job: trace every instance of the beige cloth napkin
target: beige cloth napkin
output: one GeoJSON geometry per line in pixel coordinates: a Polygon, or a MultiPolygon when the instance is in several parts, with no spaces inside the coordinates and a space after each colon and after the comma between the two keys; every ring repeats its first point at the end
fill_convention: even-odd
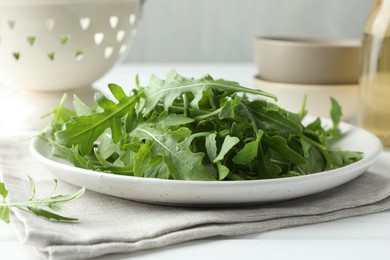
{"type": "MultiPolygon", "coordinates": [[[[61,223],[45,220],[21,210],[13,210],[12,222],[22,243],[33,245],[48,259],[85,259],[113,253],[124,253],[162,247],[186,241],[216,236],[231,236],[262,232],[288,227],[322,222],[383,211],[390,208],[390,178],[373,172],[368,172],[357,179],[337,188],[311,196],[285,202],[266,205],[236,208],[186,208],[161,206],[144,204],[112,197],[92,192],[86,192],[82,198],[66,207],[65,215],[80,218],[77,223],[61,223]]],[[[51,175],[28,153],[28,141],[0,140],[0,172],[10,191],[9,197],[10,201],[25,200],[30,194],[26,176],[30,175],[37,180],[51,175]]],[[[42,180],[37,182],[37,191],[49,193],[52,189],[52,181],[42,180]]],[[[77,187],[59,181],[59,193],[75,191],[77,187]]]]}

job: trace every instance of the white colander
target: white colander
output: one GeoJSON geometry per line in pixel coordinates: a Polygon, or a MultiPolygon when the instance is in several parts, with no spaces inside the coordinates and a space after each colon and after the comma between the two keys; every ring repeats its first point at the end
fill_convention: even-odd
{"type": "Polygon", "coordinates": [[[140,5],[140,0],[0,0],[0,79],[5,85],[25,90],[42,91],[48,91],[71,90],[90,86],[96,80],[107,72],[128,50],[131,39],[136,33],[136,27],[140,5]]]}

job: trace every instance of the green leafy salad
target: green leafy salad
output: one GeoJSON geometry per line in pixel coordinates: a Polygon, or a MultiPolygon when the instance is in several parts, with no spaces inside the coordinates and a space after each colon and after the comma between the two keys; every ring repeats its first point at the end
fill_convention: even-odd
{"type": "Polygon", "coordinates": [[[75,96],[73,111],[64,107],[65,98],[53,112],[54,116],[49,130],[44,136],[52,146],[54,155],[65,158],[78,167],[114,174],[142,177],[181,180],[214,181],[256,180],[306,175],[345,166],[362,158],[361,152],[347,151],[332,147],[332,143],[341,136],[338,129],[342,110],[335,100],[331,99],[332,107],[330,114],[333,124],[327,129],[323,127],[319,117],[306,126],[301,123],[306,113],[304,105],[300,113],[292,113],[266,100],[270,98],[277,100],[274,95],[259,90],[244,87],[235,82],[220,79],[216,80],[208,75],[197,79],[184,77],[171,70],[164,80],[152,75],[148,86],[141,87],[137,78],[136,87],[126,94],[122,88],[115,84],[107,85],[113,97],[109,98],[100,93],[95,94],[95,106],[91,109],[75,96]]]}

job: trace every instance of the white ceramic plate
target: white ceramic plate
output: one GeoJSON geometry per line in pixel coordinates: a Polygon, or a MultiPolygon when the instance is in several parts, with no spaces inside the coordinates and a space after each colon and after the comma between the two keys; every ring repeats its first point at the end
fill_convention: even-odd
{"type": "Polygon", "coordinates": [[[364,173],[377,157],[382,149],[380,141],[372,134],[364,130],[342,122],[340,126],[345,135],[336,145],[344,149],[364,152],[364,158],[356,163],[337,169],[309,175],[296,177],[265,180],[217,182],[199,181],[181,181],[123,176],[104,173],[78,168],[63,160],[52,156],[50,144],[38,138],[33,140],[30,147],[33,156],[46,166],[53,175],[59,179],[78,186],[86,186],[87,189],[101,193],[136,201],[158,204],[189,206],[226,206],[256,204],[287,200],[312,194],[327,190],[348,182],[364,173]]]}

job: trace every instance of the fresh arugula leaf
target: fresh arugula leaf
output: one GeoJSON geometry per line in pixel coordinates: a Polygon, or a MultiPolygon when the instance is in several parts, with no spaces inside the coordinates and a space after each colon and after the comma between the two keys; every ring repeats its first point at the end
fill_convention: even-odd
{"type": "Polygon", "coordinates": [[[105,133],[100,136],[97,140],[99,144],[97,147],[96,151],[102,159],[107,160],[107,159],[115,154],[120,154],[121,152],[119,145],[115,143],[114,142],[111,135],[109,131],[106,131],[105,133]]]}
{"type": "Polygon", "coordinates": [[[48,219],[52,219],[58,221],[76,221],[79,219],[75,218],[72,218],[66,217],[44,209],[43,208],[35,207],[28,206],[27,209],[31,212],[40,217],[42,217],[48,219]]]}
{"type": "Polygon", "coordinates": [[[10,221],[10,207],[5,205],[1,206],[0,207],[0,220],[5,221],[3,222],[9,223],[10,221]]]}
{"type": "Polygon", "coordinates": [[[0,203],[0,220],[4,221],[4,222],[8,223],[10,222],[9,211],[10,213],[10,208],[5,202],[6,197],[7,199],[8,194],[8,190],[3,182],[0,182],[0,195],[2,196],[2,200],[0,203]]]}
{"type": "Polygon", "coordinates": [[[270,153],[266,151],[260,146],[258,155],[260,162],[257,166],[259,167],[259,173],[261,176],[261,178],[267,179],[274,178],[278,177],[282,170],[279,166],[272,162],[271,158],[270,153]]]}
{"type": "Polygon", "coordinates": [[[34,182],[32,178],[29,176],[28,175],[30,187],[31,193],[31,195],[29,199],[28,200],[30,201],[34,199],[36,191],[36,187],[34,182]]]}
{"type": "Polygon", "coordinates": [[[306,110],[307,98],[307,94],[304,94],[303,100],[302,102],[301,109],[298,115],[299,115],[300,120],[301,120],[306,116],[308,111],[306,110]]]}
{"type": "Polygon", "coordinates": [[[228,176],[230,172],[229,168],[221,164],[221,162],[217,162],[218,176],[218,180],[223,180],[228,176]]]}
{"type": "Polygon", "coordinates": [[[79,116],[88,115],[94,112],[93,111],[93,110],[86,105],[83,101],[79,99],[77,95],[74,95],[73,98],[73,106],[75,110],[76,115],[79,116]]]}
{"type": "Polygon", "coordinates": [[[115,143],[119,140],[121,133],[121,118],[126,114],[128,110],[134,108],[139,97],[135,95],[129,97],[125,95],[122,89],[118,85],[111,84],[109,87],[112,94],[118,99],[118,103],[113,106],[108,105],[100,99],[100,104],[105,104],[106,109],[104,112],[87,115],[76,117],[72,117],[65,125],[65,129],[55,133],[55,141],[62,145],[69,147],[73,145],[78,145],[81,155],[85,155],[91,152],[95,141],[107,128],[111,128],[112,133],[112,137],[115,143]]]}
{"type": "MultiPolygon", "coordinates": [[[[67,195],[57,195],[55,196],[51,195],[44,198],[40,199],[35,198],[36,189],[36,185],[31,177],[29,177],[30,188],[32,194],[28,200],[19,202],[5,202],[8,195],[8,191],[5,186],[4,182],[0,182],[0,194],[3,199],[0,203],[0,220],[1,220],[9,224],[10,220],[10,209],[14,207],[22,209],[26,209],[31,212],[40,217],[51,219],[59,221],[74,221],[78,218],[71,218],[57,214],[57,213],[47,210],[48,209],[58,211],[62,209],[64,205],[70,202],[74,201],[78,199],[83,195],[85,191],[84,187],[74,192],[67,195]]],[[[55,180],[55,187],[57,187],[57,183],[55,180]]]]}
{"type": "Polygon", "coordinates": [[[362,153],[350,151],[345,151],[338,149],[334,149],[329,151],[334,167],[342,167],[346,165],[350,164],[358,160],[362,159],[362,153]]]}
{"type": "Polygon", "coordinates": [[[260,101],[256,100],[257,101],[242,103],[243,110],[241,111],[245,114],[251,114],[251,117],[255,118],[255,121],[258,128],[267,130],[268,129],[273,129],[278,131],[281,133],[300,134],[302,130],[302,126],[297,124],[288,118],[284,116],[279,111],[269,110],[266,109],[266,104],[264,101],[260,101]]]}
{"type": "Polygon", "coordinates": [[[331,102],[331,109],[330,114],[333,124],[333,126],[331,130],[330,131],[331,134],[335,136],[339,134],[339,125],[341,121],[342,111],[341,107],[338,103],[334,98],[330,98],[331,102]]]}
{"type": "Polygon", "coordinates": [[[146,142],[141,144],[139,149],[137,153],[135,154],[134,159],[134,165],[133,172],[134,170],[134,175],[138,177],[142,177],[144,176],[144,172],[148,167],[149,163],[152,158],[151,153],[151,143],[148,139],[146,142]]]}
{"type": "Polygon", "coordinates": [[[138,138],[142,141],[148,139],[151,143],[150,154],[157,156],[163,156],[165,163],[170,175],[179,180],[215,180],[214,174],[206,167],[201,163],[205,154],[199,153],[194,153],[189,149],[179,145],[180,142],[173,137],[168,135],[161,129],[152,128],[145,124],[139,126],[131,132],[131,136],[138,138]]]}
{"type": "Polygon", "coordinates": [[[212,162],[216,159],[217,155],[217,149],[216,138],[216,134],[214,133],[210,134],[205,138],[205,146],[209,160],[212,162]]]}
{"type": "Polygon", "coordinates": [[[237,153],[233,159],[233,163],[241,165],[247,165],[248,164],[257,157],[260,143],[260,141],[264,133],[264,131],[260,129],[259,129],[257,133],[257,139],[248,143],[237,153]]]}
{"type": "Polygon", "coordinates": [[[165,162],[164,164],[164,157],[162,156],[155,156],[151,158],[148,164],[148,167],[144,170],[144,174],[143,176],[148,178],[152,178],[169,179],[168,170],[166,164],[165,162]]]}
{"type": "Polygon", "coordinates": [[[219,113],[219,117],[220,119],[233,118],[235,117],[235,111],[237,107],[240,103],[241,101],[241,97],[237,96],[232,99],[227,101],[224,105],[219,113]]]}
{"type": "Polygon", "coordinates": [[[189,124],[195,121],[194,120],[194,119],[189,118],[182,115],[173,114],[169,115],[165,112],[164,112],[162,113],[161,113],[158,119],[155,123],[156,124],[160,124],[164,127],[179,126],[189,124]]]}
{"type": "Polygon", "coordinates": [[[0,194],[4,200],[5,199],[6,199],[8,195],[8,191],[3,182],[0,182],[0,194]]]}
{"type": "Polygon", "coordinates": [[[264,139],[263,137],[264,142],[268,147],[276,152],[283,158],[287,161],[292,163],[296,165],[302,165],[307,163],[305,159],[298,153],[292,149],[288,146],[287,140],[280,136],[273,136],[271,137],[266,134],[265,133],[264,139]]]}
{"type": "Polygon", "coordinates": [[[240,141],[237,137],[226,136],[224,140],[221,148],[219,153],[215,159],[212,161],[216,163],[224,159],[225,155],[240,141]]]}

